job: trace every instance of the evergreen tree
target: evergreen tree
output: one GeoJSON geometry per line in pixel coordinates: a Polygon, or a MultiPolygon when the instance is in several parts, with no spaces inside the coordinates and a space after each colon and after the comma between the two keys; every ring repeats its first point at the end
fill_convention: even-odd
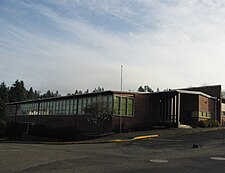
{"type": "Polygon", "coordinates": [[[8,101],[8,89],[4,82],[2,82],[0,86],[0,118],[5,116],[6,110],[6,108],[5,104],[8,103],[9,99],[8,101]]]}
{"type": "Polygon", "coordinates": [[[36,100],[40,98],[40,92],[36,90],[34,92],[34,99],[36,100]]]}
{"type": "Polygon", "coordinates": [[[101,92],[104,91],[104,88],[99,86],[93,90],[93,93],[97,92],[101,92]]]}
{"type": "Polygon", "coordinates": [[[33,89],[32,86],[27,93],[27,99],[29,100],[33,100],[35,96],[35,92],[34,94],[33,89]]]}
{"type": "Polygon", "coordinates": [[[8,95],[8,88],[4,82],[3,81],[0,85],[0,97],[3,101],[4,103],[8,103],[9,102],[8,95]]]}
{"type": "Polygon", "coordinates": [[[54,95],[54,97],[60,97],[61,95],[57,89],[54,95]]]}
{"type": "Polygon", "coordinates": [[[145,92],[151,92],[149,93],[155,92],[151,89],[153,88],[151,88],[147,85],[145,86],[144,87],[145,92]]]}
{"type": "Polygon", "coordinates": [[[143,86],[145,87],[140,86],[138,89],[139,92],[151,92],[149,93],[155,92],[151,89],[153,88],[151,88],[147,85],[143,86]]]}
{"type": "Polygon", "coordinates": [[[139,93],[140,92],[145,92],[144,88],[141,86],[138,88],[139,93]]]}
{"type": "Polygon", "coordinates": [[[22,101],[27,99],[27,93],[26,95],[27,91],[26,88],[24,86],[24,82],[21,80],[22,81],[16,80],[14,84],[10,87],[9,96],[9,101],[12,102],[22,101]]]}
{"type": "Polygon", "coordinates": [[[79,93],[77,89],[74,94],[75,95],[77,95],[79,93]]]}
{"type": "Polygon", "coordinates": [[[0,120],[3,116],[4,118],[5,112],[5,104],[2,99],[1,97],[0,99],[0,120]]]}
{"type": "Polygon", "coordinates": [[[46,98],[57,97],[59,95],[57,90],[56,93],[51,92],[53,91],[48,90],[47,92],[40,96],[40,98],[46,98]]]}

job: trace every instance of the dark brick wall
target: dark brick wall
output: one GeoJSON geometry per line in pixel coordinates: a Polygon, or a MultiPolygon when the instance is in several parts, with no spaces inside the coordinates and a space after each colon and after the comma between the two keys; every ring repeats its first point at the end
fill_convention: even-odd
{"type": "MultiPolygon", "coordinates": [[[[140,122],[136,119],[133,117],[122,116],[122,131],[126,131],[134,129],[134,128],[140,124],[140,122]]],[[[119,132],[120,128],[120,116],[113,116],[112,121],[112,130],[115,131],[119,132]]]]}
{"type": "MultiPolygon", "coordinates": [[[[91,122],[89,122],[86,117],[87,116],[61,116],[57,116],[51,115],[53,116],[47,115],[49,116],[44,115],[46,116],[15,116],[17,117],[9,116],[7,118],[7,122],[13,122],[15,121],[19,123],[30,122],[37,124],[43,125],[47,127],[53,128],[68,127],[74,127],[83,132],[96,132],[97,130],[97,129],[96,125],[91,122]]],[[[103,132],[108,132],[112,130],[112,120],[108,120],[110,121],[105,121],[101,129],[98,129],[103,132]]]]}
{"type": "Polygon", "coordinates": [[[222,99],[221,98],[221,92],[222,88],[221,85],[215,85],[213,86],[206,86],[198,87],[188,88],[184,88],[184,90],[195,91],[199,91],[207,94],[211,96],[216,97],[218,102],[217,107],[217,115],[218,115],[216,119],[222,124],[221,108],[222,99]]]}
{"type": "Polygon", "coordinates": [[[193,123],[196,124],[196,122],[192,121],[192,118],[193,112],[198,112],[198,104],[199,106],[198,99],[198,95],[190,94],[181,94],[180,111],[180,122],[181,124],[192,125],[193,123]]]}
{"type": "Polygon", "coordinates": [[[134,109],[135,115],[135,119],[137,119],[139,121],[145,122],[148,117],[149,101],[149,97],[146,95],[140,95],[136,94],[135,97],[135,111],[134,109]]]}
{"type": "Polygon", "coordinates": [[[215,85],[213,86],[204,86],[200,87],[186,88],[183,90],[195,91],[199,91],[207,94],[211,96],[216,97],[220,99],[221,97],[221,85],[215,85]]]}

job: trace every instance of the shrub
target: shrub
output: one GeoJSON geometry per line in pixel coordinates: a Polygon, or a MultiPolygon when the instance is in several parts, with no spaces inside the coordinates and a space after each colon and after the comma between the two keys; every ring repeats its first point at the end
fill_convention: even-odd
{"type": "Polygon", "coordinates": [[[218,127],[220,125],[218,121],[213,119],[209,119],[211,120],[199,121],[199,127],[218,127]]]}

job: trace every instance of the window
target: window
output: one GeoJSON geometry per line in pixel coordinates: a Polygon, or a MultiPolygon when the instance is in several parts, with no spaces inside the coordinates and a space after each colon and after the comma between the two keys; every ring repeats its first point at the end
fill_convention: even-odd
{"type": "Polygon", "coordinates": [[[73,102],[73,109],[72,113],[73,115],[77,115],[77,99],[74,99],[73,102]]]}
{"type": "MultiPolygon", "coordinates": [[[[115,96],[114,99],[114,114],[119,115],[120,115],[120,110],[121,112],[121,114],[124,116],[134,116],[134,99],[130,97],[125,97],[115,96]],[[120,102],[121,100],[122,98],[122,102],[120,102]]],[[[110,102],[109,105],[112,105],[110,102]]]]}
{"type": "Polygon", "coordinates": [[[86,98],[83,98],[82,101],[82,109],[81,107],[82,110],[81,111],[83,116],[85,114],[85,110],[87,101],[86,98]]]}
{"type": "Polygon", "coordinates": [[[53,101],[52,104],[52,115],[55,115],[56,113],[56,101],[53,101]]]}
{"type": "Polygon", "coordinates": [[[104,105],[102,105],[104,109],[108,110],[108,97],[107,96],[103,96],[102,99],[102,104],[104,105]]]}
{"type": "Polygon", "coordinates": [[[65,115],[66,113],[66,100],[62,100],[61,103],[61,114],[65,115]]]}
{"type": "Polygon", "coordinates": [[[207,112],[207,117],[210,118],[211,118],[211,113],[209,112],[207,112]]]}
{"type": "Polygon", "coordinates": [[[59,114],[62,115],[64,111],[63,102],[61,99],[59,102],[59,114]]]}
{"type": "Polygon", "coordinates": [[[55,101],[55,113],[56,115],[59,114],[59,101],[55,101]]]}
{"type": "Polygon", "coordinates": [[[127,115],[127,98],[122,97],[122,115],[127,115]]]}
{"type": "Polygon", "coordinates": [[[78,115],[81,115],[82,105],[82,99],[79,99],[78,102],[78,115]]]}
{"type": "Polygon", "coordinates": [[[207,117],[207,113],[205,112],[203,112],[203,117],[207,117]]]}
{"type": "Polygon", "coordinates": [[[114,113],[118,115],[120,114],[120,97],[116,96],[114,98],[114,113]]]}
{"type": "Polygon", "coordinates": [[[92,100],[92,104],[96,104],[96,99],[97,101],[96,97],[93,97],[92,100]]]}
{"type": "Polygon", "coordinates": [[[112,112],[110,111],[112,111],[113,101],[113,97],[112,96],[108,96],[108,111],[112,112]]]}
{"type": "Polygon", "coordinates": [[[132,116],[133,115],[134,101],[132,98],[128,98],[127,109],[128,109],[127,112],[128,110],[127,115],[132,116]]]}
{"type": "Polygon", "coordinates": [[[91,106],[91,104],[92,98],[87,98],[87,106],[91,106]]]}
{"type": "Polygon", "coordinates": [[[66,100],[65,103],[66,105],[65,106],[66,112],[65,113],[66,115],[70,115],[70,102],[73,100],[66,100]]]}
{"type": "Polygon", "coordinates": [[[49,111],[49,115],[53,115],[53,102],[51,102],[53,101],[49,102],[48,107],[49,111]]]}
{"type": "Polygon", "coordinates": [[[8,106],[7,107],[7,113],[8,111],[7,115],[10,116],[15,116],[16,112],[16,105],[10,105],[8,106]]]}

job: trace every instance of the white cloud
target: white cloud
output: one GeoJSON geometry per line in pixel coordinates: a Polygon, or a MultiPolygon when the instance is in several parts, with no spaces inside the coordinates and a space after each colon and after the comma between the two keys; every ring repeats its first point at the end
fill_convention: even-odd
{"type": "Polygon", "coordinates": [[[22,79],[31,86],[44,91],[48,89],[54,90],[58,90],[63,93],[72,92],[77,89],[94,89],[94,87],[101,86],[107,89],[120,89],[120,65],[124,64],[124,89],[136,90],[139,85],[150,85],[153,89],[160,88],[173,88],[189,86],[200,85],[204,83],[211,84],[223,83],[224,71],[223,73],[225,37],[224,31],[225,27],[225,10],[223,1],[198,1],[194,0],[190,1],[153,1],[141,0],[139,1],[103,1],[101,4],[96,1],[71,1],[74,3],[62,1],[60,5],[52,1],[54,8],[41,4],[32,4],[20,3],[20,5],[33,13],[39,21],[33,23],[19,18],[19,24],[15,22],[11,22],[1,16],[0,20],[4,27],[0,31],[4,31],[5,35],[0,35],[1,71],[0,78],[7,82],[12,82],[18,78],[22,79]],[[114,17],[122,23],[128,23],[136,29],[127,29],[127,32],[121,31],[115,31],[101,25],[94,25],[81,16],[77,17],[73,16],[72,9],[76,9],[77,5],[93,12],[93,14],[104,16],[110,20],[114,17]],[[44,21],[48,21],[49,25],[40,26],[44,21]],[[68,11],[66,15],[62,13],[63,10],[68,11]],[[3,73],[6,69],[10,69],[8,73],[3,73]],[[62,8],[59,11],[55,6],[62,8]],[[24,23],[25,27],[20,26],[24,23]]]}

